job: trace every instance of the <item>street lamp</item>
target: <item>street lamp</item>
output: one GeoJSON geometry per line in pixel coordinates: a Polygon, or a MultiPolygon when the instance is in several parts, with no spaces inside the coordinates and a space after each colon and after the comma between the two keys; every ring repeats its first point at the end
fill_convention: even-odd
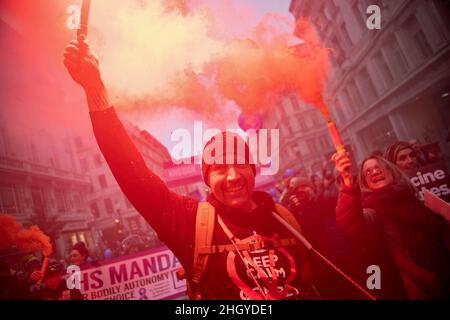
{"type": "Polygon", "coordinates": [[[118,234],[121,235],[123,234],[123,222],[121,210],[120,204],[116,201],[114,207],[117,214],[117,216],[114,220],[114,222],[115,222],[118,234]]]}

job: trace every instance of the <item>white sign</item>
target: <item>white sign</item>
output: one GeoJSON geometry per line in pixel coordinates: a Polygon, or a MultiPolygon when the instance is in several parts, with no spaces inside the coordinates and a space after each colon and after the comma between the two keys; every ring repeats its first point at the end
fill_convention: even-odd
{"type": "Polygon", "coordinates": [[[178,280],[176,274],[181,265],[172,252],[165,248],[160,248],[134,255],[122,257],[108,261],[108,263],[99,267],[82,270],[81,275],[81,292],[86,300],[151,300],[174,299],[184,296],[186,293],[186,284],[185,280],[178,280]]]}

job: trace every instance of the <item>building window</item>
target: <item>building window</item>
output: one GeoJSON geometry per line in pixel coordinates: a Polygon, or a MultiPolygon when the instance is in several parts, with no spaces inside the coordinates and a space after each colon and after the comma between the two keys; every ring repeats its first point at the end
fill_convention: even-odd
{"type": "Polygon", "coordinates": [[[438,1],[433,1],[429,3],[433,6],[433,12],[435,13],[434,18],[436,14],[439,17],[441,21],[448,31],[450,31],[450,1],[446,0],[436,0],[438,1]]]}
{"type": "Polygon", "coordinates": [[[73,233],[71,236],[71,240],[72,246],[78,242],[77,236],[76,233],[73,233]]]}
{"type": "Polygon", "coordinates": [[[384,58],[381,52],[378,52],[374,57],[375,64],[378,71],[383,79],[386,88],[390,88],[388,87],[393,83],[394,79],[392,74],[387,64],[386,63],[384,58]]]}
{"type": "Polygon", "coordinates": [[[370,154],[375,151],[383,151],[386,146],[398,140],[391,123],[388,117],[383,117],[372,124],[362,131],[361,134],[362,140],[370,154]]]}
{"type": "Polygon", "coordinates": [[[294,111],[299,111],[301,108],[299,103],[296,97],[292,96],[291,95],[290,100],[294,111]]]}
{"type": "Polygon", "coordinates": [[[7,145],[6,132],[4,128],[0,128],[0,156],[5,157],[7,154],[7,145]]]}
{"type": "Polygon", "coordinates": [[[76,194],[73,196],[73,200],[75,208],[78,212],[81,212],[82,210],[82,206],[83,208],[82,203],[81,196],[80,194],[76,194]]]}
{"type": "Polygon", "coordinates": [[[102,160],[102,156],[100,154],[96,154],[94,158],[94,162],[97,167],[101,166],[103,162],[102,160]]]}
{"type": "Polygon", "coordinates": [[[331,54],[334,64],[335,62],[336,67],[341,67],[341,66],[345,59],[345,55],[344,54],[341,46],[339,41],[337,39],[335,35],[331,40],[332,54],[331,54]]]}
{"type": "Polygon", "coordinates": [[[342,104],[340,99],[338,98],[337,100],[336,98],[333,109],[335,112],[337,117],[337,121],[342,124],[345,123],[346,120],[345,115],[342,109],[343,104],[342,104]]]}
{"type": "Polygon", "coordinates": [[[297,120],[299,127],[301,131],[306,131],[307,128],[306,127],[304,116],[302,114],[298,114],[297,116],[297,120]]]}
{"type": "Polygon", "coordinates": [[[315,127],[320,126],[321,124],[320,118],[319,114],[313,114],[312,117],[312,122],[315,127]]]}
{"type": "Polygon", "coordinates": [[[18,213],[17,199],[14,188],[12,187],[0,187],[0,213],[7,213],[14,214],[18,213]]]}
{"type": "Polygon", "coordinates": [[[106,177],[103,173],[102,175],[98,176],[98,179],[100,187],[103,189],[107,188],[107,184],[106,177]]]}
{"type": "Polygon", "coordinates": [[[310,153],[316,153],[317,151],[317,147],[315,141],[312,139],[311,139],[307,141],[308,147],[310,151],[310,153]]]}
{"type": "Polygon", "coordinates": [[[106,198],[104,201],[105,206],[107,213],[113,214],[114,213],[114,209],[112,201],[110,198],[106,198]]]}
{"type": "Polygon", "coordinates": [[[139,218],[135,217],[137,218],[132,218],[128,219],[129,226],[131,231],[136,232],[138,232],[140,229],[140,225],[139,218]]]}
{"type": "Polygon", "coordinates": [[[322,148],[325,150],[329,149],[331,146],[331,144],[329,136],[325,135],[326,136],[322,136],[321,139],[320,138],[322,148]]]}
{"type": "Polygon", "coordinates": [[[31,156],[30,160],[36,163],[39,163],[39,157],[38,153],[37,148],[34,142],[30,142],[30,156],[31,156]]]}
{"type": "Polygon", "coordinates": [[[63,190],[56,190],[55,192],[55,196],[56,204],[58,212],[65,212],[67,208],[65,199],[65,195],[63,190]]]}
{"type": "Polygon", "coordinates": [[[408,63],[404,54],[398,43],[397,39],[393,36],[386,42],[385,48],[387,51],[387,55],[389,59],[388,63],[391,68],[396,79],[402,79],[408,71],[409,67],[408,63]]]}
{"type": "Polygon", "coordinates": [[[385,6],[385,1],[381,0],[370,0],[366,1],[367,5],[365,6],[368,7],[370,5],[376,5],[381,9],[382,9],[387,6],[385,6]]]}
{"type": "Polygon", "coordinates": [[[290,123],[290,121],[288,120],[286,120],[283,127],[284,130],[281,130],[284,132],[284,136],[286,137],[290,137],[292,133],[292,129],[290,123]]]}
{"type": "Polygon", "coordinates": [[[283,118],[287,115],[286,114],[283,103],[281,102],[283,101],[278,101],[277,104],[277,106],[281,116],[281,118],[283,118]]]}
{"type": "Polygon", "coordinates": [[[75,145],[77,149],[81,149],[83,146],[83,142],[82,137],[79,137],[79,136],[75,138],[75,145]]]}
{"type": "Polygon", "coordinates": [[[425,33],[421,30],[419,30],[413,37],[418,46],[420,52],[423,58],[426,58],[430,57],[433,53],[433,51],[429,43],[426,38],[425,33]]]}
{"type": "Polygon", "coordinates": [[[339,28],[341,37],[343,42],[346,49],[350,49],[352,47],[353,43],[348,32],[347,26],[344,22],[339,28]]]}
{"type": "Polygon", "coordinates": [[[354,113],[356,113],[360,111],[363,105],[363,101],[360,94],[359,90],[356,85],[353,79],[349,83],[347,88],[348,94],[352,101],[352,105],[354,113]]]}
{"type": "MultiPolygon", "coordinates": [[[[25,193],[25,187],[23,186],[15,186],[14,191],[16,196],[17,204],[18,211],[23,210],[23,208],[27,208],[31,207],[31,204],[28,198],[26,198],[25,193]]],[[[47,195],[48,203],[54,207],[54,203],[53,199],[50,195],[50,190],[47,190],[46,197],[47,195]]]]}
{"type": "Polygon", "coordinates": [[[334,20],[334,19],[336,15],[336,11],[337,9],[333,1],[326,1],[324,7],[323,11],[326,18],[330,21],[334,20]]]}
{"type": "Polygon", "coordinates": [[[125,198],[124,196],[125,204],[126,208],[131,209],[129,208],[133,208],[132,204],[131,203],[126,196],[125,198]]]}
{"type": "Polygon", "coordinates": [[[339,94],[339,100],[338,100],[341,111],[344,113],[344,119],[347,118],[351,117],[351,116],[353,112],[354,108],[352,104],[353,103],[350,98],[348,92],[348,88],[344,88],[339,94]]]}
{"type": "Polygon", "coordinates": [[[352,6],[352,11],[356,21],[360,27],[366,28],[365,27],[365,22],[367,18],[366,17],[361,10],[359,6],[359,1],[354,1],[353,5],[352,6]]]}
{"type": "Polygon", "coordinates": [[[69,211],[70,209],[70,211],[74,210],[75,206],[74,207],[74,203],[73,199],[74,200],[71,194],[71,192],[67,191],[66,190],[65,195],[66,205],[69,211]]]}
{"type": "Polygon", "coordinates": [[[83,171],[87,171],[89,169],[89,165],[88,160],[89,159],[84,158],[80,159],[80,166],[82,170],[83,171]]]}
{"type": "Polygon", "coordinates": [[[78,237],[80,242],[82,242],[86,244],[87,243],[86,239],[85,234],[84,232],[80,232],[79,234],[78,232],[78,237]]]}
{"type": "Polygon", "coordinates": [[[99,218],[100,216],[99,208],[98,207],[97,203],[94,202],[90,204],[90,209],[92,214],[95,218],[99,218]]]}
{"type": "Polygon", "coordinates": [[[434,53],[420,25],[415,15],[409,17],[407,21],[405,22],[404,26],[404,30],[407,34],[411,35],[413,41],[421,57],[419,58],[424,59],[429,57],[434,53]]]}
{"type": "Polygon", "coordinates": [[[293,149],[296,157],[297,159],[301,159],[302,157],[301,146],[299,145],[294,145],[293,149]]]}
{"type": "Polygon", "coordinates": [[[328,27],[329,21],[325,15],[326,14],[323,13],[319,14],[317,20],[317,24],[319,28],[317,28],[321,31],[323,31],[328,27]]]}
{"type": "Polygon", "coordinates": [[[359,76],[359,81],[362,87],[363,95],[366,105],[369,105],[374,102],[377,97],[377,93],[373,83],[369,74],[366,68],[364,68],[360,71],[359,76]]]}

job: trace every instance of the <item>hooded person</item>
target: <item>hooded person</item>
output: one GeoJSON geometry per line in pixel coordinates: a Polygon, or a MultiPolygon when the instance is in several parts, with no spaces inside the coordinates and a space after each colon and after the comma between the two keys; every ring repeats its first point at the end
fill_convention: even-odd
{"type": "Polygon", "coordinates": [[[366,247],[372,259],[372,263],[379,266],[382,273],[382,281],[381,286],[385,299],[443,299],[449,297],[450,279],[450,259],[448,247],[448,224],[444,219],[424,206],[416,197],[416,191],[405,174],[396,166],[382,157],[376,156],[371,156],[363,160],[358,179],[351,175],[351,161],[346,154],[335,154],[333,158],[337,169],[340,174],[341,186],[336,211],[336,216],[338,224],[354,241],[366,247]]]}
{"type": "Polygon", "coordinates": [[[45,284],[44,295],[44,299],[49,300],[59,300],[63,297],[63,292],[67,290],[66,282],[64,278],[65,273],[65,269],[63,265],[59,262],[55,261],[50,261],[44,275],[43,282],[45,284]]]}
{"type": "Polygon", "coordinates": [[[40,299],[42,295],[38,290],[30,290],[39,278],[41,263],[39,259],[33,254],[26,254],[21,260],[18,267],[15,271],[12,286],[10,289],[11,299],[16,300],[29,300],[40,299]]]}
{"type": "Polygon", "coordinates": [[[90,256],[89,250],[84,242],[81,241],[74,244],[71,249],[69,256],[70,263],[79,267],[83,269],[93,266],[95,267],[99,266],[99,265],[98,261],[92,259],[90,256]]]}
{"type": "Polygon", "coordinates": [[[80,267],[83,267],[87,265],[87,260],[89,256],[89,253],[87,248],[84,242],[77,242],[72,246],[70,254],[70,262],[72,265],[76,265],[80,267]]]}
{"type": "Polygon", "coordinates": [[[403,141],[399,141],[392,144],[386,148],[384,155],[385,159],[398,166],[406,175],[410,176],[416,174],[418,167],[418,161],[416,153],[412,146],[407,142],[403,141]]]}
{"type": "Polygon", "coordinates": [[[36,300],[56,300],[61,299],[64,291],[67,290],[66,283],[64,279],[65,269],[63,264],[54,260],[50,260],[44,273],[41,272],[41,264],[37,258],[30,257],[32,258],[27,263],[27,268],[31,268],[29,278],[30,285],[28,290],[29,294],[24,296],[23,299],[36,300]]]}
{"type": "MultiPolygon", "coordinates": [[[[287,195],[283,204],[286,205],[289,210],[294,213],[300,222],[305,236],[317,250],[323,254],[343,271],[350,275],[361,284],[365,283],[366,273],[361,270],[360,266],[365,264],[361,257],[354,249],[350,240],[337,226],[335,215],[335,209],[337,197],[330,197],[326,194],[317,190],[314,186],[313,182],[308,177],[293,177],[289,183],[287,195]]],[[[358,296],[349,285],[334,275],[332,270],[328,268],[324,265],[315,261],[314,267],[321,275],[318,287],[323,294],[331,299],[337,299],[350,298],[357,299],[358,296]]]]}

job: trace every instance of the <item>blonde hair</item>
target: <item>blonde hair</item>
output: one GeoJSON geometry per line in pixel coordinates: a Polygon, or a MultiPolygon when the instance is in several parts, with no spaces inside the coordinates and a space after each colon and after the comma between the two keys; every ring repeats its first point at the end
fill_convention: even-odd
{"type": "Polygon", "coordinates": [[[377,160],[380,165],[386,170],[390,171],[393,177],[393,185],[403,185],[408,187],[411,191],[411,192],[417,196],[417,191],[407,175],[396,165],[382,157],[377,155],[371,155],[362,161],[359,172],[359,181],[362,191],[366,192],[370,192],[374,191],[370,189],[367,184],[363,169],[365,162],[371,159],[377,160]]]}

